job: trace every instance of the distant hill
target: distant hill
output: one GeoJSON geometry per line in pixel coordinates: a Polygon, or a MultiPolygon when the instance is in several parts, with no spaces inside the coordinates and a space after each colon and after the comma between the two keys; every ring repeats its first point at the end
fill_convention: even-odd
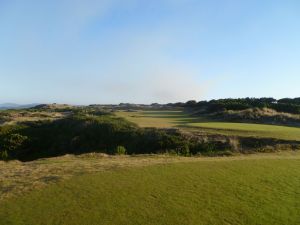
{"type": "Polygon", "coordinates": [[[7,103],[2,103],[4,104],[0,104],[0,110],[11,109],[17,109],[30,108],[35,106],[39,104],[31,103],[33,104],[26,104],[22,105],[24,104],[7,103]]]}

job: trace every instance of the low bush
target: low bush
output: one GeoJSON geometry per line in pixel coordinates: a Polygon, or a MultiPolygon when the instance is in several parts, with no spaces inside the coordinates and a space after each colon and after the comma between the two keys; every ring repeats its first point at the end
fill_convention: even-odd
{"type": "Polygon", "coordinates": [[[114,154],[121,155],[125,155],[126,153],[126,148],[123,146],[117,146],[115,149],[114,154]]]}
{"type": "Polygon", "coordinates": [[[0,140],[0,147],[1,145],[0,151],[0,155],[1,159],[6,160],[12,158],[14,158],[17,154],[19,150],[20,152],[25,145],[26,141],[28,141],[28,137],[26,136],[21,135],[17,133],[11,133],[4,135],[0,140]]]}
{"type": "Polygon", "coordinates": [[[20,126],[5,126],[0,128],[0,153],[2,159],[10,159],[31,160],[44,157],[49,157],[63,155],[69,153],[78,154],[92,152],[98,152],[110,154],[141,154],[164,153],[171,149],[178,149],[180,155],[189,155],[189,146],[185,142],[184,138],[177,132],[157,129],[153,128],[149,129],[144,128],[140,128],[124,119],[116,117],[110,114],[104,114],[94,115],[78,112],[72,116],[58,120],[52,121],[45,121],[27,122],[20,126]]]}
{"type": "Polygon", "coordinates": [[[189,145],[186,143],[181,144],[183,145],[179,145],[176,149],[178,155],[187,156],[191,155],[190,154],[190,152],[189,145]]]}

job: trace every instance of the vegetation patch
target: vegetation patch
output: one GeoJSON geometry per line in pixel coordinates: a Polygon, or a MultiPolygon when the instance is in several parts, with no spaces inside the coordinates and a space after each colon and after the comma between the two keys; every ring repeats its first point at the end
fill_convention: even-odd
{"type": "Polygon", "coordinates": [[[0,158],[4,160],[18,159],[25,161],[48,157],[53,157],[68,154],[79,154],[95,152],[109,154],[158,154],[165,153],[185,156],[198,155],[207,155],[211,156],[222,155],[231,155],[237,153],[264,152],[272,152],[280,150],[298,150],[300,143],[300,128],[293,127],[257,124],[217,122],[207,121],[207,117],[202,118],[181,110],[125,110],[114,112],[108,108],[102,109],[97,106],[82,107],[58,106],[43,106],[45,105],[25,110],[3,111],[10,115],[17,114],[26,116],[31,115],[45,115],[45,119],[49,115],[54,115],[58,113],[60,117],[53,119],[28,120],[22,119],[17,122],[0,126],[0,158]]]}
{"type": "Polygon", "coordinates": [[[209,114],[207,116],[214,120],[224,121],[241,122],[248,122],[266,124],[274,124],[296,126],[300,127],[300,116],[299,114],[295,114],[280,112],[275,111],[277,110],[266,108],[250,108],[252,109],[238,110],[228,110],[209,114]]]}

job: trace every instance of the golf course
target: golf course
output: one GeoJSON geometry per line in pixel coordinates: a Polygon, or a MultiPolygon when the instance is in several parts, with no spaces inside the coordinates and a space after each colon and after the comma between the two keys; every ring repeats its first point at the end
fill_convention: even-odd
{"type": "Polygon", "coordinates": [[[148,156],[130,157],[123,156],[111,157],[92,156],[80,157],[69,156],[43,160],[20,164],[16,162],[2,163],[0,166],[6,177],[5,181],[1,180],[1,194],[5,197],[0,201],[0,225],[19,224],[110,224],[114,225],[137,224],[263,224],[293,225],[299,224],[300,218],[299,212],[300,208],[300,155],[296,153],[265,154],[222,158],[148,156]],[[29,172],[31,177],[25,177],[29,172]]]}
{"type": "Polygon", "coordinates": [[[0,0],[0,225],[300,225],[300,65],[300,0],[280,1],[238,0],[99,0],[46,0],[40,1],[0,0]]]}
{"type": "Polygon", "coordinates": [[[174,110],[146,111],[138,110],[140,111],[130,112],[123,111],[115,113],[119,116],[123,117],[132,122],[137,123],[140,127],[174,128],[178,128],[186,130],[199,131],[216,134],[259,137],[280,139],[289,140],[300,140],[300,127],[294,127],[274,125],[247,123],[233,123],[225,122],[209,121],[205,118],[198,117],[190,115],[181,110],[173,111],[174,110]]]}
{"type": "MultiPolygon", "coordinates": [[[[193,134],[213,135],[252,138],[249,143],[270,137],[271,143],[276,140],[295,142],[300,141],[300,128],[280,125],[214,121],[207,118],[190,114],[183,110],[117,110],[111,113],[92,108],[75,109],[71,112],[65,109],[59,118],[46,121],[31,121],[22,127],[16,121],[2,127],[3,142],[12,156],[0,162],[0,225],[55,224],[73,225],[78,224],[128,225],[135,224],[176,225],[195,224],[212,225],[229,224],[233,225],[248,224],[279,224],[292,225],[299,224],[300,218],[300,152],[289,148],[277,147],[268,152],[267,147],[258,152],[253,147],[250,155],[232,150],[228,156],[213,154],[209,157],[208,151],[217,152],[217,148],[210,148],[204,143],[200,143],[199,152],[193,152],[193,144],[189,153],[189,147],[181,148],[186,139],[177,139],[188,133],[193,134]],[[153,153],[146,149],[158,143],[167,144],[171,141],[178,144],[180,152],[166,150],[153,153]],[[162,133],[174,129],[182,132],[182,136],[177,136],[173,133],[162,133]],[[127,143],[126,148],[122,146],[108,150],[118,143],[127,143]],[[12,157],[14,153],[20,153],[20,159],[12,157]],[[170,137],[171,139],[153,139],[153,137],[170,137]],[[83,151],[68,151],[69,147],[83,151]],[[32,154],[32,158],[25,158],[26,154],[32,154]]],[[[38,109],[52,116],[52,110],[38,109]]],[[[38,112],[27,110],[27,117],[38,112]]]]}

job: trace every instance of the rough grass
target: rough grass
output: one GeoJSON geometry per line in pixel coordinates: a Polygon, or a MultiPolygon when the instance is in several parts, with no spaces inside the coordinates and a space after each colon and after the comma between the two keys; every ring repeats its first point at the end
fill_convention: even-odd
{"type": "MultiPolygon", "coordinates": [[[[286,224],[299,224],[300,218],[300,158],[298,153],[284,153],[284,155],[278,154],[269,154],[233,157],[227,158],[188,158],[189,161],[181,162],[177,160],[184,158],[173,157],[177,163],[146,164],[149,165],[141,167],[150,157],[142,157],[143,161],[130,164],[134,157],[102,158],[61,158],[39,161],[29,173],[46,166],[64,167],[65,173],[71,173],[71,168],[76,168],[78,161],[90,162],[95,165],[93,161],[98,161],[98,166],[102,160],[107,162],[116,160],[124,162],[122,167],[94,171],[86,173],[89,169],[81,169],[82,173],[65,180],[51,184],[43,188],[39,188],[25,194],[21,197],[12,197],[1,201],[0,208],[0,224],[111,224],[115,225],[138,224],[178,224],[182,225],[187,224],[286,224]]],[[[5,172],[8,164],[3,164],[1,170],[5,172]]],[[[23,164],[24,167],[33,165],[23,164]]]]}
{"type": "Polygon", "coordinates": [[[60,119],[68,115],[68,113],[52,112],[33,112],[25,110],[8,110],[0,113],[0,125],[11,125],[22,122],[31,122],[35,121],[52,120],[60,119]],[[1,122],[1,117],[3,121],[1,122]]]}
{"type": "Polygon", "coordinates": [[[275,119],[280,120],[277,122],[282,122],[291,120],[292,121],[300,121],[300,115],[298,114],[294,114],[282,112],[279,112],[273,109],[267,108],[249,108],[251,109],[239,110],[229,110],[223,113],[223,116],[228,116],[233,119],[233,118],[248,119],[254,119],[258,120],[262,118],[269,119],[275,119]]]}
{"type": "Polygon", "coordinates": [[[209,133],[243,136],[252,136],[259,137],[274,138],[288,140],[300,140],[300,128],[284,126],[269,125],[261,124],[237,123],[229,123],[223,122],[207,121],[207,118],[195,117],[191,116],[183,111],[168,111],[143,111],[129,112],[123,111],[115,113],[119,116],[124,117],[130,121],[136,123],[142,127],[157,127],[162,128],[175,127],[180,128],[186,130],[192,130],[201,131],[209,133]]]}

